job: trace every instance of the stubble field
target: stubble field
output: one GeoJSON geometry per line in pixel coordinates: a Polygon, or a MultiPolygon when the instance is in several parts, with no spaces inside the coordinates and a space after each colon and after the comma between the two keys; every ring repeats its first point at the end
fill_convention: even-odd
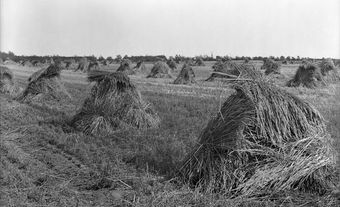
{"type": "MultiPolygon", "coordinates": [[[[178,68],[171,79],[159,79],[145,78],[146,75],[130,76],[131,80],[136,84],[144,99],[152,103],[161,118],[160,128],[141,131],[119,131],[112,135],[101,137],[88,136],[69,127],[67,123],[81,106],[92,85],[86,81],[86,73],[67,71],[62,71],[62,80],[73,98],[66,106],[54,107],[22,104],[13,100],[7,95],[0,95],[1,114],[0,137],[0,206],[229,206],[273,206],[272,201],[240,200],[229,200],[219,195],[201,193],[168,179],[175,174],[182,159],[188,154],[195,144],[200,133],[204,129],[210,118],[216,114],[225,100],[233,91],[226,82],[205,82],[211,72],[213,62],[209,62],[203,67],[194,67],[197,84],[188,86],[171,84],[179,72],[178,68]]],[[[328,129],[334,141],[335,148],[340,151],[340,83],[317,89],[297,88],[284,87],[284,83],[293,77],[298,65],[284,65],[282,69],[285,79],[271,80],[284,89],[315,106],[326,119],[328,129]]],[[[22,87],[26,87],[28,77],[39,68],[7,65],[13,71],[16,82],[22,87]]],[[[316,206],[324,206],[322,199],[311,195],[302,195],[316,206]]],[[[119,65],[104,69],[114,71],[119,65]]],[[[284,206],[292,205],[288,199],[284,206]]],[[[151,70],[152,64],[146,64],[147,68],[151,70]]]]}

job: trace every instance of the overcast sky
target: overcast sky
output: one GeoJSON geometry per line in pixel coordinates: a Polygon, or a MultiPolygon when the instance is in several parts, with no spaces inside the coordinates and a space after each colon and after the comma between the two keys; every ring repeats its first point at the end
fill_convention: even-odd
{"type": "Polygon", "coordinates": [[[154,55],[161,54],[170,55],[181,54],[190,56],[199,55],[207,55],[256,56],[280,55],[340,58],[340,0],[334,0],[57,0],[0,0],[1,4],[0,45],[0,51],[12,51],[16,54],[33,55],[92,55],[114,56],[118,54],[125,55],[154,55]]]}

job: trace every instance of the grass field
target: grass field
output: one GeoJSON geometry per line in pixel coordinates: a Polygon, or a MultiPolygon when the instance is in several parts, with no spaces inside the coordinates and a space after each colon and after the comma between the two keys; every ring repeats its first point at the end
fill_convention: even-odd
{"type": "MultiPolygon", "coordinates": [[[[203,194],[168,179],[175,174],[181,161],[194,145],[198,136],[212,116],[217,113],[222,103],[233,91],[226,82],[205,82],[212,71],[211,67],[213,63],[209,62],[205,67],[194,67],[198,84],[188,86],[171,84],[174,79],[147,79],[141,76],[130,76],[146,100],[153,104],[161,119],[160,128],[143,131],[119,131],[112,135],[105,137],[88,136],[69,127],[67,123],[81,106],[91,87],[90,83],[86,82],[86,74],[78,72],[62,71],[62,78],[73,99],[67,105],[54,108],[16,102],[6,95],[0,95],[1,114],[0,139],[0,206],[238,206],[274,206],[273,200],[231,200],[216,194],[203,194]]],[[[340,151],[340,83],[319,89],[293,88],[281,87],[284,89],[313,104],[323,115],[327,122],[327,126],[334,140],[335,147],[340,151]]],[[[29,76],[39,68],[8,65],[15,75],[15,79],[21,87],[25,87],[29,76]]],[[[327,206],[325,198],[312,195],[301,195],[301,203],[307,206],[327,206]]],[[[295,73],[298,65],[289,65],[281,68],[286,78],[277,82],[282,87],[295,73]]],[[[292,206],[292,197],[287,196],[287,200],[281,204],[285,206],[292,206]]],[[[178,68],[174,74],[175,78],[179,72],[178,68]]],[[[105,70],[115,70],[117,66],[105,70]]],[[[149,71],[152,64],[147,64],[149,71]]]]}

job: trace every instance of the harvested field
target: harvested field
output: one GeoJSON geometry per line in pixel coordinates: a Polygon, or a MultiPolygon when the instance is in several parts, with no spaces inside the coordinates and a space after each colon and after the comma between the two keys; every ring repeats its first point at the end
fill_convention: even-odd
{"type": "MultiPolygon", "coordinates": [[[[76,130],[68,125],[91,91],[93,84],[87,82],[86,74],[63,69],[60,75],[61,81],[73,99],[68,102],[68,107],[62,109],[21,103],[14,100],[6,94],[0,96],[1,114],[1,140],[0,147],[2,172],[0,181],[2,186],[0,204],[16,206],[22,205],[101,206],[165,206],[169,204],[177,206],[188,206],[200,203],[204,206],[215,205],[230,206],[255,205],[279,206],[277,205],[289,206],[291,201],[296,205],[301,205],[307,202],[316,206],[337,206],[330,192],[326,190],[324,195],[317,195],[306,192],[295,193],[285,192],[281,194],[280,199],[271,197],[249,198],[234,198],[219,196],[219,194],[196,191],[188,186],[176,184],[168,180],[178,173],[178,167],[197,144],[197,139],[212,117],[218,113],[223,104],[235,91],[229,83],[217,81],[209,82],[204,81],[211,75],[213,62],[205,62],[206,66],[192,66],[195,73],[196,85],[173,85],[174,78],[151,79],[146,76],[154,64],[145,63],[146,71],[139,74],[129,76],[131,80],[141,92],[142,97],[153,105],[161,120],[159,128],[144,131],[132,130],[121,130],[108,136],[92,136],[76,130]],[[287,203],[286,198],[292,199],[287,203]]],[[[338,129],[340,101],[340,84],[332,83],[325,87],[313,89],[302,87],[291,88],[284,86],[280,88],[313,105],[324,118],[327,129],[338,152],[340,148],[340,133],[338,129]]],[[[39,68],[8,65],[20,86],[24,88],[28,85],[26,81],[39,68]]],[[[289,79],[294,77],[298,65],[282,65],[281,72],[289,79]]],[[[177,76],[181,71],[174,71],[172,75],[177,76]]],[[[253,192],[251,188],[241,188],[249,192],[253,192]]],[[[110,67],[116,69],[120,66],[116,64],[110,67]]]]}
{"type": "Polygon", "coordinates": [[[306,0],[302,1],[205,0],[142,0],[138,1],[80,0],[55,1],[51,0],[0,0],[0,207],[340,207],[340,52],[339,48],[340,0],[306,0]]]}

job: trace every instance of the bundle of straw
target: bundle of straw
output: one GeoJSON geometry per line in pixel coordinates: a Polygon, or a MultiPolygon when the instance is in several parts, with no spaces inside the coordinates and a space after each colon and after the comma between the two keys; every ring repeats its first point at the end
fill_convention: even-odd
{"type": "Polygon", "coordinates": [[[39,70],[31,75],[28,80],[29,81],[28,85],[21,95],[17,96],[17,100],[25,102],[30,102],[34,101],[43,103],[45,101],[62,101],[65,99],[71,99],[70,95],[65,88],[61,81],[60,76],[61,68],[55,64],[52,64],[46,68],[39,70]]]}
{"type": "Polygon", "coordinates": [[[152,68],[150,74],[146,77],[149,78],[172,78],[171,71],[171,70],[166,63],[161,61],[157,61],[152,68]]]}
{"type": "Polygon", "coordinates": [[[74,117],[71,124],[76,128],[87,134],[100,135],[106,135],[120,129],[131,127],[139,129],[143,129],[155,127],[159,126],[160,120],[157,114],[153,109],[151,105],[143,100],[140,93],[130,81],[126,74],[119,72],[112,73],[103,71],[92,71],[88,73],[88,81],[96,83],[92,88],[91,93],[85,100],[81,109],[74,117]]]}
{"type": "Polygon", "coordinates": [[[267,75],[272,74],[280,74],[281,66],[279,63],[274,61],[275,60],[270,59],[266,59],[265,58],[264,63],[260,68],[265,70],[265,74],[267,75]]]}
{"type": "Polygon", "coordinates": [[[184,64],[181,71],[180,72],[177,78],[175,79],[174,84],[187,84],[196,83],[195,78],[195,74],[192,68],[192,67],[187,64],[184,64]]]}
{"type": "Polygon", "coordinates": [[[322,74],[321,69],[317,65],[310,62],[304,62],[304,63],[300,65],[293,79],[290,80],[287,84],[287,86],[291,87],[295,87],[302,86],[310,88],[314,88],[327,85],[322,74]]]}
{"type": "Polygon", "coordinates": [[[322,193],[332,188],[334,184],[334,178],[335,163],[334,152],[331,146],[330,140],[325,128],[324,120],[317,110],[308,103],[262,80],[241,81],[234,85],[236,92],[227,99],[215,117],[208,124],[199,137],[198,144],[195,148],[185,159],[179,171],[183,180],[192,186],[201,188],[206,191],[214,192],[218,191],[234,196],[257,196],[293,190],[310,191],[322,193]]]}
{"type": "Polygon", "coordinates": [[[206,81],[212,81],[216,78],[221,78],[225,80],[230,80],[251,79],[262,79],[262,74],[256,69],[254,65],[249,63],[239,64],[232,61],[226,61],[218,65],[214,68],[214,72],[211,75],[206,81]]]}

